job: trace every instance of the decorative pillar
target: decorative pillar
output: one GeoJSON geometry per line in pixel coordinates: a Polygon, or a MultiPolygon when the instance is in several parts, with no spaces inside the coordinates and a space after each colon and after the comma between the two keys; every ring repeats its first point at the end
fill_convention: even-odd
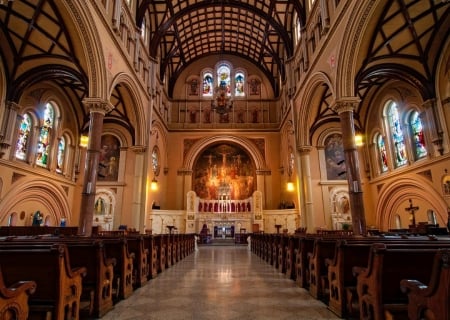
{"type": "Polygon", "coordinates": [[[90,236],[92,233],[92,229],[95,199],[95,194],[101,144],[101,139],[103,128],[103,121],[105,114],[111,111],[113,107],[109,102],[98,98],[88,98],[82,101],[90,112],[89,135],[89,140],[86,155],[85,168],[81,201],[80,210],[79,226],[78,233],[85,236],[90,236]]]}
{"type": "Polygon", "coordinates": [[[20,106],[16,103],[8,100],[5,104],[5,112],[3,116],[3,119],[0,134],[0,159],[4,157],[11,158],[11,155],[8,157],[7,153],[11,152],[11,147],[14,143],[14,139],[17,135],[17,129],[23,117],[19,114],[20,110],[20,106]]]}
{"type": "Polygon", "coordinates": [[[357,148],[354,139],[355,135],[355,131],[353,113],[360,101],[357,97],[349,97],[338,101],[337,101],[333,108],[339,115],[340,119],[343,139],[343,145],[345,157],[346,171],[349,188],[349,193],[352,219],[353,233],[356,235],[362,235],[366,234],[366,227],[365,214],[361,184],[360,168],[357,148]]]}
{"type": "Polygon", "coordinates": [[[304,71],[308,70],[309,68],[309,55],[307,46],[307,42],[308,36],[306,28],[302,26],[301,31],[301,48],[303,53],[304,65],[304,71]]]}
{"type": "Polygon", "coordinates": [[[312,147],[308,146],[299,146],[297,149],[300,161],[300,167],[298,171],[301,173],[301,190],[300,195],[301,201],[301,206],[303,213],[301,213],[301,225],[307,227],[307,230],[313,231],[316,227],[315,222],[313,202],[312,186],[311,177],[310,158],[310,154],[312,147]]]}
{"type": "Polygon", "coordinates": [[[440,121],[441,117],[438,114],[438,112],[435,99],[429,99],[423,103],[424,108],[429,120],[426,122],[429,128],[431,136],[432,143],[436,146],[436,148],[440,155],[442,155],[444,150],[443,141],[443,134],[442,125],[440,121]]]}
{"type": "Polygon", "coordinates": [[[141,233],[145,233],[145,199],[146,185],[144,182],[146,175],[145,171],[146,149],[144,146],[134,146],[130,149],[135,153],[133,190],[132,217],[133,225],[136,229],[141,231],[141,233]]]}
{"type": "Polygon", "coordinates": [[[320,0],[320,7],[322,19],[322,31],[324,35],[329,29],[330,27],[330,19],[328,5],[327,6],[328,1],[326,0],[320,0]]]}

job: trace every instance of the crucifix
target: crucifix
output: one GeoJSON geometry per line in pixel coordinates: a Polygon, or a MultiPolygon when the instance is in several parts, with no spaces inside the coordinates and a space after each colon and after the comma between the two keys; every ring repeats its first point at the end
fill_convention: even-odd
{"type": "Polygon", "coordinates": [[[415,215],[415,211],[416,211],[420,208],[417,206],[413,206],[412,201],[413,200],[409,199],[410,206],[406,208],[405,207],[405,211],[409,211],[412,216],[412,223],[411,225],[414,229],[416,226],[415,215]]]}

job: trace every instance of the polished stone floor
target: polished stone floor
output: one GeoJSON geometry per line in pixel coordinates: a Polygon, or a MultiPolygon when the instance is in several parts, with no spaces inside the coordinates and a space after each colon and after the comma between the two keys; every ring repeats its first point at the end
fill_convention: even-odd
{"type": "Polygon", "coordinates": [[[257,320],[320,319],[338,319],[323,303],[311,297],[307,291],[297,286],[294,281],[285,278],[283,274],[248,250],[247,246],[200,246],[197,251],[163,272],[143,287],[134,292],[131,297],[116,304],[113,310],[104,316],[102,320],[132,319],[169,320],[257,320]]]}

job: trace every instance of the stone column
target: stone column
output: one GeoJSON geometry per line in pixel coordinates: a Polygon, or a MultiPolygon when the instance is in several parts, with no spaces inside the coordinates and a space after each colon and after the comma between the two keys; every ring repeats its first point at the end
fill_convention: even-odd
{"type": "Polygon", "coordinates": [[[328,1],[326,0],[320,0],[320,5],[322,20],[322,31],[324,35],[329,29],[330,27],[330,19],[328,5],[327,6],[328,1]]]}
{"type": "Polygon", "coordinates": [[[301,213],[301,225],[306,226],[310,233],[314,232],[316,226],[315,221],[313,204],[312,185],[311,178],[310,157],[310,153],[312,148],[309,146],[299,146],[297,149],[300,161],[300,167],[298,171],[301,173],[301,190],[300,194],[301,200],[301,208],[303,209],[301,213]]]}
{"type": "Polygon", "coordinates": [[[351,208],[353,232],[356,235],[362,235],[366,234],[366,227],[365,214],[361,184],[360,168],[358,154],[354,138],[355,133],[353,113],[360,100],[355,97],[350,97],[337,101],[333,108],[339,115],[340,119],[343,139],[343,144],[349,189],[350,204],[351,208]]]}
{"type": "Polygon", "coordinates": [[[439,153],[439,155],[443,155],[444,150],[443,139],[443,132],[441,120],[441,116],[438,113],[437,107],[435,99],[429,99],[423,103],[423,106],[427,115],[428,119],[426,123],[429,128],[429,131],[431,135],[431,139],[433,144],[436,148],[439,153]]]}
{"type": "Polygon", "coordinates": [[[146,148],[143,146],[135,146],[130,149],[135,153],[134,172],[133,194],[132,215],[133,226],[142,233],[146,232],[145,231],[145,210],[146,186],[145,181],[146,175],[145,170],[146,148]]]}
{"type": "Polygon", "coordinates": [[[88,98],[82,101],[90,112],[89,135],[89,140],[86,155],[85,168],[81,201],[80,209],[79,228],[78,233],[85,236],[90,236],[92,232],[93,216],[94,212],[96,184],[98,171],[99,157],[101,145],[101,137],[103,129],[103,121],[105,114],[111,111],[113,107],[109,102],[98,98],[88,98]]]}
{"type": "Polygon", "coordinates": [[[5,157],[11,159],[14,154],[15,150],[15,140],[17,140],[17,130],[22,119],[22,116],[19,114],[20,110],[20,106],[16,103],[8,100],[5,104],[5,110],[3,115],[3,119],[0,134],[0,158],[5,157]],[[12,152],[12,155],[8,154],[12,152]],[[10,147],[13,146],[13,148],[10,147]]]}

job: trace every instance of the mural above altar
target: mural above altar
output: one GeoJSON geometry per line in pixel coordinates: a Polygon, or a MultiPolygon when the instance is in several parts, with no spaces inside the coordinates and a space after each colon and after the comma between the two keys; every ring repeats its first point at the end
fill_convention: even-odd
{"type": "Polygon", "coordinates": [[[203,200],[242,200],[251,198],[255,190],[256,172],[254,163],[245,150],[236,145],[222,143],[210,147],[204,150],[198,158],[194,167],[193,182],[193,189],[199,198],[203,200]]]}

